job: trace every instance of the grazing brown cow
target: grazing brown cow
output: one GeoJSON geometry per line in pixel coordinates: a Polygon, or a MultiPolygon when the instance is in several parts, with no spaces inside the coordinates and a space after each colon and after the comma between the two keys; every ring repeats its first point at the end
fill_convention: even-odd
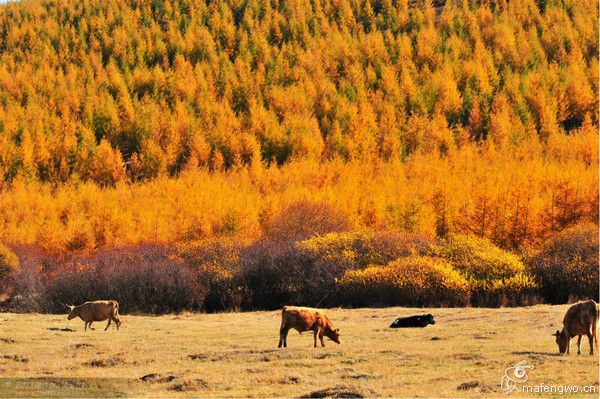
{"type": "Polygon", "coordinates": [[[321,346],[325,347],[323,337],[326,336],[334,342],[340,344],[339,335],[339,329],[335,329],[333,325],[327,316],[322,310],[310,308],[302,307],[285,306],[282,310],[282,320],[280,330],[280,339],[278,347],[287,347],[287,336],[290,329],[293,328],[299,332],[314,331],[314,347],[317,347],[317,336],[321,342],[321,346]]]}
{"type": "Polygon", "coordinates": [[[66,305],[69,309],[68,321],[76,317],[80,317],[85,323],[85,331],[87,331],[88,326],[93,330],[91,326],[94,321],[103,321],[108,319],[108,323],[104,331],[106,331],[111,324],[111,320],[115,322],[118,331],[121,323],[119,316],[119,306],[117,301],[111,300],[104,300],[100,301],[90,301],[78,306],[66,305]]]}
{"type": "Polygon", "coordinates": [[[597,349],[598,348],[597,325],[599,314],[599,305],[593,300],[579,302],[571,306],[566,313],[563,322],[564,327],[562,331],[556,331],[554,335],[559,348],[559,352],[563,354],[568,354],[569,352],[571,338],[578,336],[578,356],[581,352],[581,341],[583,334],[588,337],[590,348],[590,355],[594,354],[594,341],[597,349]]]}

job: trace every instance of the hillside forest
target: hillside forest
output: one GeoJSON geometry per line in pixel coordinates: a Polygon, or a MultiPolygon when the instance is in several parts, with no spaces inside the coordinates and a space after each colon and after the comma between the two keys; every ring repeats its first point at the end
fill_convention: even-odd
{"type": "Polygon", "coordinates": [[[268,309],[291,303],[318,306],[414,305],[419,306],[514,306],[541,302],[562,303],[578,298],[598,298],[598,81],[598,6],[591,0],[217,0],[24,0],[0,5],[0,309],[59,312],[61,304],[110,297],[121,301],[124,311],[158,313],[187,310],[268,309]]]}

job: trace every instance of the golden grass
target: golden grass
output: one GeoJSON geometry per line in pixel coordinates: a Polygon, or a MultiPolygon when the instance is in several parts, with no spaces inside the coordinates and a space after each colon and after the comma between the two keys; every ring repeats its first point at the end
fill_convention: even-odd
{"type": "Polygon", "coordinates": [[[326,348],[312,348],[312,335],[290,332],[287,349],[277,349],[280,316],[278,311],[245,313],[167,315],[158,317],[123,315],[121,330],[117,332],[114,326],[104,333],[104,323],[96,323],[96,330],[84,333],[82,320],[67,321],[66,315],[0,314],[0,397],[29,396],[124,396],[297,397],[323,389],[344,386],[383,396],[406,397],[496,397],[528,396],[516,393],[505,395],[499,386],[505,369],[525,360],[536,368],[529,372],[529,384],[593,385],[598,392],[598,356],[588,357],[587,339],[582,345],[583,355],[577,357],[575,341],[570,356],[559,356],[551,333],[560,328],[567,306],[538,305],[522,308],[487,309],[480,308],[430,309],[389,308],[381,309],[331,309],[330,316],[342,333],[342,345],[337,345],[326,339],[326,348]],[[388,325],[399,315],[433,312],[438,323],[423,329],[389,329],[388,325]]]}

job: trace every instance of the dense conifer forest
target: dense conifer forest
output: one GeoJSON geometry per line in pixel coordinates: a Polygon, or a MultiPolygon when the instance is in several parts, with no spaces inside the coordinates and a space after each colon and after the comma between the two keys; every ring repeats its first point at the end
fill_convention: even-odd
{"type": "Polygon", "coordinates": [[[405,160],[416,154],[446,155],[471,142],[499,147],[537,144],[543,147],[570,134],[596,130],[598,85],[597,2],[589,0],[448,1],[437,10],[426,1],[390,0],[226,0],[222,1],[160,0],[112,0],[50,1],[28,0],[1,6],[0,61],[0,175],[5,183],[18,178],[48,182],[92,181],[102,186],[179,175],[182,170],[200,168],[219,170],[252,165],[282,165],[293,160],[405,160]]]}
{"type": "Polygon", "coordinates": [[[598,292],[598,176],[598,3],[591,0],[302,0],[24,0],[0,5],[0,243],[0,301],[19,309],[54,310],[59,302],[81,300],[92,292],[86,282],[94,277],[106,282],[115,276],[127,286],[161,280],[163,298],[120,298],[147,312],[195,309],[265,308],[291,301],[314,305],[316,292],[331,291],[324,304],[500,305],[564,301],[598,292]],[[310,282],[305,288],[293,285],[298,277],[310,282]],[[288,281],[277,272],[289,268],[288,281]],[[568,280],[584,274],[586,281],[568,280]]]}

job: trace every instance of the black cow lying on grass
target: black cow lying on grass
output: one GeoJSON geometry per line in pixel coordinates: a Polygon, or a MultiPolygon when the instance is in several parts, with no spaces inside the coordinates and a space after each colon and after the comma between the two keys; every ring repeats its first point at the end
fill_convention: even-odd
{"type": "Polygon", "coordinates": [[[413,316],[401,318],[396,319],[390,326],[390,328],[405,328],[418,327],[422,328],[427,326],[429,324],[435,324],[435,322],[432,314],[423,315],[413,316]]]}

